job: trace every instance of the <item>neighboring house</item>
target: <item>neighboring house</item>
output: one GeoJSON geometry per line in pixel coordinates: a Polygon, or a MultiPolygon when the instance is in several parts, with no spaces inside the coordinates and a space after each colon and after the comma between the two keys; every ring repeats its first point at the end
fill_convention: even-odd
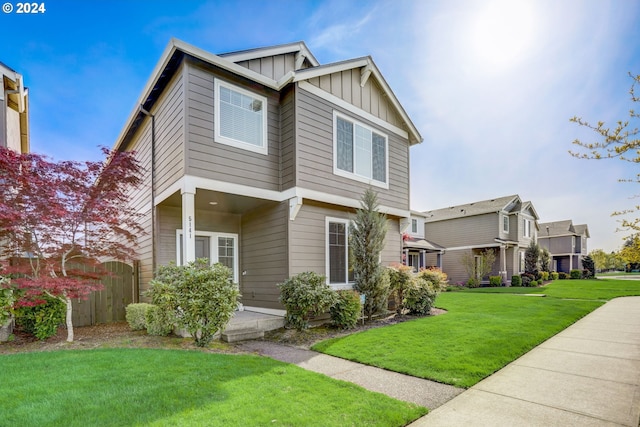
{"type": "Polygon", "coordinates": [[[9,148],[19,153],[25,153],[29,152],[29,134],[28,111],[28,89],[24,87],[24,83],[23,76],[1,62],[0,63],[0,76],[2,80],[2,91],[0,91],[0,146],[9,148]]]}
{"type": "MultiPolygon", "coordinates": [[[[445,248],[445,252],[442,258],[442,269],[449,277],[450,283],[466,283],[469,277],[461,261],[464,254],[475,256],[479,261],[479,255],[486,249],[495,250],[496,258],[491,275],[502,275],[505,282],[509,284],[512,276],[524,272],[524,252],[531,242],[536,240],[538,228],[537,222],[539,218],[531,202],[523,202],[517,194],[504,197],[424,212],[425,216],[425,238],[445,248]]],[[[432,256],[427,256],[428,262],[434,263],[432,256]]],[[[485,275],[484,281],[489,280],[485,275]]]]}
{"type": "Polygon", "coordinates": [[[590,236],[587,224],[573,225],[572,220],[564,220],[539,224],[539,228],[538,243],[541,249],[544,248],[550,252],[551,263],[550,267],[552,271],[569,273],[573,269],[582,269],[582,258],[588,254],[587,245],[587,240],[590,236]]]}
{"type": "Polygon", "coordinates": [[[143,187],[131,195],[126,209],[142,214],[147,234],[139,237],[140,290],[145,291],[156,267],[173,262],[181,264],[203,256],[229,266],[240,289],[245,310],[284,315],[276,284],[295,274],[310,270],[325,275],[333,288],[351,288],[348,225],[364,191],[370,187],[377,192],[380,209],[388,217],[388,231],[381,259],[384,264],[401,263],[403,225],[409,217],[409,148],[423,140],[370,56],[321,66],[303,42],[219,55],[215,55],[173,38],[162,55],[115,144],[115,149],[135,151],[146,170],[143,187]]]}
{"type": "Polygon", "coordinates": [[[425,239],[425,214],[415,211],[411,211],[411,216],[406,224],[401,223],[401,228],[406,230],[403,236],[403,264],[407,265],[412,267],[414,272],[418,272],[421,268],[441,267],[442,256],[445,248],[438,245],[425,239]],[[431,265],[428,261],[432,261],[431,265]]]}

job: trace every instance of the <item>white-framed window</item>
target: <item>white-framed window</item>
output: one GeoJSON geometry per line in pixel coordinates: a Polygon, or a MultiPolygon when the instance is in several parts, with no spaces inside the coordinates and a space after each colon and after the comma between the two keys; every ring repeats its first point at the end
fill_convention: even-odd
{"type": "Polygon", "coordinates": [[[523,218],[523,233],[524,237],[530,238],[531,236],[531,222],[530,220],[525,218],[524,220],[523,218]]]}
{"type": "Polygon", "coordinates": [[[215,101],[214,113],[215,141],[224,144],[263,154],[268,154],[267,119],[267,98],[256,94],[234,85],[230,84],[219,79],[215,79],[214,95],[215,101]]]}
{"type": "Polygon", "coordinates": [[[418,232],[418,223],[417,219],[411,219],[411,229],[413,234],[417,234],[418,232]]]}
{"type": "Polygon", "coordinates": [[[509,218],[507,215],[503,215],[502,218],[502,228],[503,232],[508,233],[509,231],[509,218]]]}
{"type": "Polygon", "coordinates": [[[345,287],[353,282],[353,273],[349,247],[349,220],[345,219],[326,217],[326,275],[328,284],[337,287],[345,287]]]}
{"type": "MultiPolygon", "coordinates": [[[[238,235],[230,233],[220,233],[200,231],[195,230],[195,239],[196,251],[195,258],[208,258],[211,264],[218,262],[230,268],[233,273],[233,281],[238,284],[238,235]]],[[[183,238],[182,229],[176,229],[176,265],[183,265],[183,238]]]]}
{"type": "Polygon", "coordinates": [[[374,129],[339,113],[334,110],[334,174],[339,175],[384,188],[388,188],[388,137],[374,129]]]}

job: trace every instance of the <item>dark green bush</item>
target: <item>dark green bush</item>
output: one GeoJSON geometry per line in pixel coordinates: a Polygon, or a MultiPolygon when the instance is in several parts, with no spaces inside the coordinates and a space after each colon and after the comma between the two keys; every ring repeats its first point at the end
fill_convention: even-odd
{"type": "Polygon", "coordinates": [[[332,324],[337,327],[343,329],[350,329],[356,326],[358,320],[361,314],[362,308],[360,300],[360,296],[358,292],[350,290],[340,290],[336,292],[337,296],[337,301],[330,309],[332,324]]]}
{"type": "Polygon", "coordinates": [[[492,287],[498,287],[502,286],[502,277],[500,276],[490,276],[489,279],[489,286],[492,287]]]}
{"type": "Polygon", "coordinates": [[[336,293],[327,285],[325,276],[312,272],[303,272],[286,280],[286,281],[277,285],[280,289],[280,300],[286,309],[286,314],[285,321],[287,326],[302,330],[309,327],[309,320],[311,316],[316,316],[325,312],[336,303],[337,297],[336,293]]]}
{"type": "Polygon", "coordinates": [[[25,306],[19,307],[16,311],[16,324],[24,331],[33,335],[40,340],[44,340],[56,334],[59,326],[64,323],[66,316],[66,304],[58,299],[46,296],[42,298],[46,303],[30,306],[25,306]]]}
{"type": "Polygon", "coordinates": [[[511,286],[513,286],[518,287],[522,285],[522,280],[520,276],[518,275],[513,275],[511,281],[511,286]]]}
{"type": "Polygon", "coordinates": [[[167,311],[158,306],[149,304],[145,314],[145,320],[147,333],[150,335],[159,336],[167,336],[172,332],[174,328],[175,316],[170,315],[167,311]]]}
{"type": "Polygon", "coordinates": [[[570,272],[570,278],[573,279],[581,279],[582,277],[582,270],[576,269],[572,269],[570,272]]]}
{"type": "Polygon", "coordinates": [[[552,272],[551,274],[550,272],[551,280],[558,280],[559,278],[559,273],[555,272],[552,272]]]}
{"type": "Polygon", "coordinates": [[[467,287],[470,288],[478,288],[480,285],[480,281],[476,278],[469,278],[466,284],[467,287]]]}
{"type": "Polygon", "coordinates": [[[583,278],[587,279],[594,278],[595,276],[595,263],[593,259],[589,256],[587,255],[582,259],[583,271],[583,278]]]}
{"type": "Polygon", "coordinates": [[[143,330],[147,328],[146,313],[149,308],[152,304],[144,303],[133,303],[126,306],[125,311],[125,317],[130,329],[135,330],[143,330]]]}
{"type": "Polygon", "coordinates": [[[567,277],[569,277],[567,273],[563,272],[559,272],[558,275],[560,280],[565,280],[569,278],[567,277]]]}
{"type": "Polygon", "coordinates": [[[523,287],[527,287],[530,286],[530,282],[534,280],[535,279],[535,275],[530,273],[522,273],[521,276],[522,285],[523,287]]]}

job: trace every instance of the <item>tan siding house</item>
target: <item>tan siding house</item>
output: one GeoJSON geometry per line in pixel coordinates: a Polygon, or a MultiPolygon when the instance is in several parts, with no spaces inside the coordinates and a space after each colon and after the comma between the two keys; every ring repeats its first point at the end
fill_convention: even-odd
{"type": "MultiPolygon", "coordinates": [[[[465,284],[470,278],[462,263],[462,258],[465,253],[478,257],[484,250],[495,250],[496,258],[491,275],[502,275],[504,283],[509,284],[512,276],[522,273],[524,268],[524,252],[531,242],[536,241],[538,232],[538,216],[531,202],[523,202],[517,194],[504,197],[424,212],[424,233],[426,239],[444,248],[440,267],[449,277],[450,282],[465,284]]],[[[433,255],[429,255],[426,260],[433,262],[433,255]]],[[[488,276],[483,278],[483,282],[488,282],[488,276]]]]}
{"type": "Polygon", "coordinates": [[[590,236],[587,224],[574,225],[572,220],[564,220],[545,223],[540,223],[540,231],[538,237],[539,246],[548,250],[550,254],[551,270],[553,271],[569,273],[573,269],[582,269],[582,258],[588,254],[587,245],[587,240],[590,236]]]}
{"type": "Polygon", "coordinates": [[[28,90],[24,85],[24,80],[22,75],[0,62],[0,82],[2,86],[0,92],[0,147],[6,147],[18,153],[29,153],[29,124],[28,119],[29,95],[28,90]]]}
{"type": "Polygon", "coordinates": [[[148,233],[140,239],[141,291],[146,289],[155,269],[172,261],[183,263],[202,257],[228,265],[233,271],[245,309],[274,314],[284,314],[276,284],[297,273],[311,270],[324,275],[335,289],[352,287],[348,265],[348,226],[365,190],[372,187],[378,194],[380,210],[388,216],[388,232],[381,260],[386,265],[403,261],[403,234],[409,222],[409,149],[423,140],[370,57],[320,65],[303,42],[218,55],[214,55],[180,41],[172,40],[163,54],[115,145],[119,150],[135,150],[146,171],[144,185],[131,196],[127,208],[144,214],[144,225],[148,233]]]}

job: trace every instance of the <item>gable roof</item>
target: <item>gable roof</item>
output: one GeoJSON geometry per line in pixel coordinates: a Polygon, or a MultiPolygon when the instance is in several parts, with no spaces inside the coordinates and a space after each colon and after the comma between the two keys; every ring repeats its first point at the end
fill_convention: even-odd
{"type": "Polygon", "coordinates": [[[512,213],[523,212],[530,209],[536,221],[539,217],[530,201],[522,202],[518,195],[507,196],[460,205],[423,212],[426,217],[425,222],[433,222],[445,220],[497,212],[512,213]]]}
{"type": "Polygon", "coordinates": [[[586,235],[586,237],[590,237],[587,224],[573,225],[572,220],[562,220],[560,221],[556,221],[538,224],[541,231],[539,238],[564,236],[571,235],[586,235]]]}
{"type": "Polygon", "coordinates": [[[269,88],[279,91],[292,82],[297,82],[343,70],[358,68],[363,68],[362,73],[363,79],[372,75],[376,79],[407,127],[411,145],[419,143],[424,140],[413,123],[382,76],[372,59],[367,57],[324,65],[320,65],[303,42],[253,49],[225,54],[216,55],[172,37],[161,56],[116,141],[114,148],[120,149],[126,145],[155,103],[186,55],[216,66],[237,75],[245,77],[269,88]],[[307,61],[312,67],[299,69],[289,72],[277,80],[272,79],[250,69],[237,64],[239,62],[263,57],[276,54],[295,53],[299,54],[300,61],[307,61]]]}

